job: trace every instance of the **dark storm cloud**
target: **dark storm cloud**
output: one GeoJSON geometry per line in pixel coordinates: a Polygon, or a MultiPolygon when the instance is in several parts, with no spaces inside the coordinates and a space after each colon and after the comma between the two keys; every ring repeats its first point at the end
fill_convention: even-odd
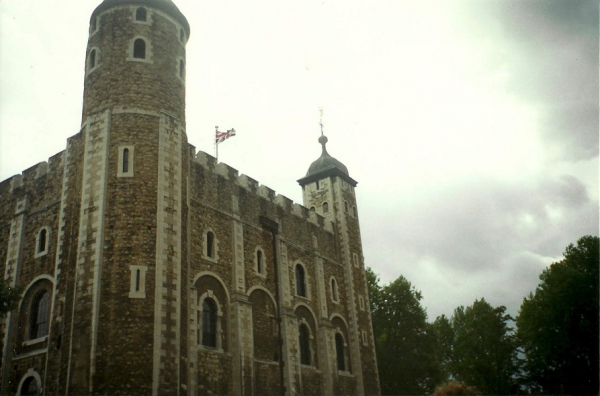
{"type": "Polygon", "coordinates": [[[511,0],[494,2],[465,2],[464,16],[470,29],[468,33],[494,42],[504,41],[510,48],[498,48],[497,56],[489,57],[509,73],[508,87],[515,95],[536,107],[541,124],[541,137],[552,154],[551,159],[562,159],[572,161],[589,159],[598,156],[598,33],[598,1],[516,1],[511,0]]]}

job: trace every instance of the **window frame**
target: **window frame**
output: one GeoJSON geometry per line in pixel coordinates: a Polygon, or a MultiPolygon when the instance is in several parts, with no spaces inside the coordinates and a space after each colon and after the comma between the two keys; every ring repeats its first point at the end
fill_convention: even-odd
{"type": "Polygon", "coordinates": [[[140,62],[152,64],[154,63],[152,59],[153,57],[152,44],[151,40],[145,37],[140,35],[135,35],[130,41],[126,60],[129,61],[140,62]],[[135,44],[138,40],[142,40],[145,44],[145,57],[143,58],[135,57],[135,44]]]}
{"type": "Polygon", "coordinates": [[[309,299],[310,297],[309,289],[308,284],[308,275],[305,266],[301,262],[297,262],[294,266],[294,277],[295,285],[294,283],[295,295],[298,297],[309,299]],[[299,274],[299,269],[301,270],[302,282],[299,282],[298,276],[299,274]]]}
{"type": "Polygon", "coordinates": [[[117,177],[125,177],[127,178],[134,177],[134,166],[135,150],[135,146],[131,145],[127,145],[123,146],[118,146],[119,153],[118,162],[117,177]],[[127,173],[123,171],[124,167],[125,157],[125,149],[128,153],[128,166],[127,173]]]}
{"type": "Polygon", "coordinates": [[[257,246],[254,251],[254,270],[256,274],[262,277],[266,277],[267,273],[266,258],[263,248],[261,246],[257,246]],[[260,256],[259,258],[259,254],[260,252],[260,256]]]}
{"type": "Polygon", "coordinates": [[[44,226],[39,229],[36,237],[35,248],[35,253],[34,258],[38,258],[46,255],[49,253],[50,237],[50,229],[48,226],[44,226]],[[40,249],[40,246],[42,234],[44,234],[44,249],[40,249]]]}

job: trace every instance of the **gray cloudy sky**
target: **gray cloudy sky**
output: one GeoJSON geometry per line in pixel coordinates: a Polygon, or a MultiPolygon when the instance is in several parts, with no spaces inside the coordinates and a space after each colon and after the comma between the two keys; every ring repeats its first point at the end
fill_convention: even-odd
{"type": "MultiPolygon", "coordinates": [[[[215,154],[212,142],[215,124],[224,129],[234,127],[239,134],[220,146],[220,160],[299,203],[302,193],[296,182],[319,155],[319,107],[323,107],[329,153],[346,164],[358,183],[357,194],[366,262],[387,282],[402,274],[422,291],[430,319],[483,297],[495,305],[506,305],[515,316],[524,296],[536,287],[541,269],[560,258],[566,245],[587,234],[598,235],[598,1],[527,1],[255,0],[174,0],[192,25],[187,50],[187,130],[189,141],[200,150],[215,154]]],[[[0,180],[6,179],[64,149],[67,138],[79,132],[85,56],[89,17],[100,0],[0,0],[0,180]]]]}

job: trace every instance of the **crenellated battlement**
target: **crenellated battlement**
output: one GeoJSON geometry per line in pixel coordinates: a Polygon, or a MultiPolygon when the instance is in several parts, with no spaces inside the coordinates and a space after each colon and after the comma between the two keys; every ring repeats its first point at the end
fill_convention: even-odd
{"type": "Polygon", "coordinates": [[[17,174],[1,182],[2,183],[10,183],[10,192],[13,193],[23,188],[28,189],[35,189],[37,183],[44,179],[47,174],[62,170],[62,160],[64,152],[63,150],[48,159],[48,161],[44,161],[36,164],[24,170],[21,174],[17,174]]]}
{"type": "Polygon", "coordinates": [[[198,164],[211,174],[221,177],[229,182],[229,190],[232,195],[236,195],[236,187],[242,189],[258,200],[265,200],[282,209],[285,216],[292,216],[303,220],[325,230],[330,233],[333,233],[333,225],[322,216],[280,194],[265,185],[261,185],[258,181],[244,174],[239,174],[238,170],[222,162],[218,163],[216,158],[205,152],[201,151],[195,152],[195,147],[190,145],[190,152],[194,158],[193,162],[198,164]]]}

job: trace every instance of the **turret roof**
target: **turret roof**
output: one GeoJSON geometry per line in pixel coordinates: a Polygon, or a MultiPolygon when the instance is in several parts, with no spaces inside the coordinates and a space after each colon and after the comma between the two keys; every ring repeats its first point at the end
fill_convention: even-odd
{"type": "Polygon", "coordinates": [[[356,186],[357,182],[349,176],[348,168],[341,162],[333,157],[327,152],[326,145],[328,141],[326,136],[322,135],[318,140],[322,147],[322,153],[320,157],[311,164],[305,177],[298,180],[299,184],[303,186],[308,183],[330,176],[338,176],[345,180],[352,185],[356,186]]]}

